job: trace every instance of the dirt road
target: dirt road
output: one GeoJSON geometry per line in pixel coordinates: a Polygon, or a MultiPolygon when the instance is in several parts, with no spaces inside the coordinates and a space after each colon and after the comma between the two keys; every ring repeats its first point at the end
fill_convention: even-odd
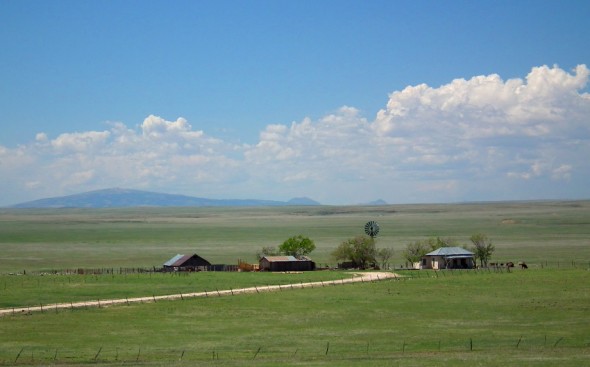
{"type": "Polygon", "coordinates": [[[151,302],[156,302],[159,300],[174,300],[199,297],[217,297],[250,293],[257,293],[306,288],[314,288],[339,285],[358,282],[367,282],[378,281],[397,277],[396,274],[388,272],[368,272],[364,273],[353,273],[351,278],[339,280],[304,283],[297,283],[282,285],[259,286],[237,289],[208,291],[202,292],[158,296],[118,299],[63,303],[6,309],[0,309],[0,317],[5,315],[14,314],[26,314],[34,312],[56,311],[62,309],[68,309],[90,307],[104,307],[125,304],[151,302]]]}

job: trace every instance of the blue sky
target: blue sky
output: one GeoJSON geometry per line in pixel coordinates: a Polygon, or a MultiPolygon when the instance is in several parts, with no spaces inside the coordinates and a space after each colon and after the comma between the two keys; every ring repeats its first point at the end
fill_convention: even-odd
{"type": "Polygon", "coordinates": [[[590,1],[37,1],[0,1],[0,45],[0,127],[0,205],[115,186],[217,198],[257,198],[282,200],[305,195],[327,204],[359,203],[381,198],[391,203],[534,199],[589,198],[590,166],[586,161],[590,153],[590,99],[588,89],[590,1]]]}

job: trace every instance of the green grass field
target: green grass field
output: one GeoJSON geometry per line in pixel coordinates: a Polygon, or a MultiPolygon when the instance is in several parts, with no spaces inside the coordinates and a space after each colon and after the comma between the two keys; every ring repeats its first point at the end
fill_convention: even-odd
{"type": "Polygon", "coordinates": [[[497,272],[439,272],[438,277],[430,272],[411,272],[402,280],[396,280],[267,293],[171,301],[111,307],[38,312],[30,315],[10,315],[0,319],[0,363],[7,365],[17,364],[72,365],[91,363],[110,365],[143,363],[149,365],[221,365],[236,366],[252,363],[263,366],[294,365],[382,366],[387,365],[448,365],[471,366],[475,365],[580,366],[590,359],[590,323],[587,316],[590,311],[590,271],[578,269],[540,269],[527,271],[497,272]]]}
{"type": "Polygon", "coordinates": [[[2,250],[0,273],[71,268],[117,267],[147,267],[158,266],[178,253],[197,253],[213,263],[236,264],[238,259],[254,262],[256,252],[264,246],[277,246],[293,235],[302,234],[315,240],[317,248],[312,255],[318,264],[335,264],[329,253],[343,241],[363,233],[364,224],[370,220],[376,220],[382,229],[377,239],[378,247],[392,247],[395,251],[393,264],[398,266],[404,263],[401,252],[409,242],[436,236],[452,238],[463,244],[468,244],[470,235],[481,232],[487,234],[497,247],[493,260],[518,262],[524,261],[535,266],[588,261],[590,257],[590,201],[571,202],[501,203],[430,205],[409,205],[369,207],[301,207],[257,208],[171,208],[24,210],[0,209],[0,246],[2,250]]]}
{"type": "Polygon", "coordinates": [[[197,253],[213,263],[235,264],[239,258],[253,262],[255,252],[263,246],[276,246],[295,233],[314,238],[318,249],[311,255],[319,263],[335,264],[328,254],[343,240],[362,233],[365,221],[377,220],[381,227],[377,246],[395,248],[394,265],[404,264],[400,253],[408,242],[433,236],[450,237],[466,244],[471,233],[485,232],[497,246],[492,261],[527,261],[530,269],[495,272],[483,271],[404,271],[403,279],[299,290],[93,308],[37,312],[0,317],[0,365],[161,365],[240,366],[251,363],[262,366],[296,365],[303,366],[469,366],[512,365],[541,366],[581,366],[590,359],[590,201],[570,202],[502,203],[368,207],[204,208],[82,210],[0,210],[0,307],[6,308],[44,304],[177,293],[335,279],[351,276],[344,272],[331,271],[300,274],[225,273],[97,275],[31,275],[51,269],[141,267],[159,266],[176,253],[197,253]],[[10,275],[26,271],[27,275],[10,275]]]}

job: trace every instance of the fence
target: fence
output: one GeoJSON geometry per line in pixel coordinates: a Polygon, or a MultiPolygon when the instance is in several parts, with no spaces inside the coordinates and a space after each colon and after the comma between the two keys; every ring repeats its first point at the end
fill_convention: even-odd
{"type": "Polygon", "coordinates": [[[212,361],[216,365],[225,361],[237,363],[250,363],[254,361],[280,364],[292,362],[301,363],[322,360],[333,362],[343,361],[374,360],[379,361],[449,353],[460,354],[467,358],[471,354],[475,359],[480,356],[494,354],[496,363],[501,356],[510,356],[512,363],[520,356],[526,361],[533,357],[538,360],[539,355],[550,358],[551,354],[586,355],[590,346],[588,342],[568,338],[558,335],[525,335],[513,338],[481,338],[475,337],[456,340],[441,338],[397,338],[379,341],[347,340],[327,340],[291,345],[267,345],[253,344],[249,347],[238,348],[226,345],[219,345],[209,349],[195,347],[182,348],[116,347],[111,346],[83,347],[79,348],[30,346],[3,348],[0,352],[0,365],[36,365],[65,363],[69,364],[104,363],[131,364],[150,363],[167,364],[183,362],[191,363],[212,361]]]}
{"type": "MultiPolygon", "coordinates": [[[[111,275],[115,274],[124,275],[132,274],[155,273],[164,272],[163,268],[159,267],[149,267],[151,268],[139,267],[132,268],[126,267],[121,267],[117,268],[78,268],[56,269],[32,271],[23,270],[23,274],[40,275],[111,275]]],[[[234,272],[238,271],[238,265],[219,264],[215,264],[210,266],[200,266],[190,271],[230,272],[234,272]]]]}
{"type": "MultiPolygon", "coordinates": [[[[563,260],[543,260],[530,262],[526,262],[527,267],[533,269],[566,269],[570,268],[581,269],[590,269],[590,260],[584,260],[576,259],[578,260],[565,259],[563,260]]],[[[481,271],[485,272],[496,271],[500,272],[502,271],[506,271],[508,261],[503,262],[491,262],[488,267],[478,267],[475,269],[470,269],[467,271],[481,271]]],[[[393,269],[395,270],[419,270],[408,266],[408,264],[401,264],[393,269]]],[[[522,268],[518,262],[514,262],[514,269],[522,268]]],[[[444,269],[443,271],[456,271],[462,269],[444,269]]]]}

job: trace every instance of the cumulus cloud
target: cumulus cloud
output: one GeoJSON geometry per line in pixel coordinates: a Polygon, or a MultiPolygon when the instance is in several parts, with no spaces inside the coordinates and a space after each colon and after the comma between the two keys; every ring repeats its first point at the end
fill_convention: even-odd
{"type": "Polygon", "coordinates": [[[454,80],[439,87],[416,85],[392,92],[386,105],[370,120],[353,107],[345,106],[315,121],[306,118],[298,122],[268,125],[259,135],[259,143],[252,145],[235,145],[212,137],[194,128],[182,116],[171,122],[152,114],[134,129],[121,122],[109,123],[109,129],[102,131],[66,132],[54,138],[38,132],[34,143],[13,148],[0,146],[0,175],[10,177],[1,184],[6,192],[30,192],[35,198],[113,186],[161,190],[201,196],[282,199],[306,195],[326,203],[356,203],[381,198],[392,202],[522,199],[565,197],[587,197],[590,178],[590,167],[586,157],[590,156],[590,97],[585,91],[590,73],[584,64],[569,72],[558,67],[535,66],[525,78],[504,80],[496,74],[454,80]]]}

